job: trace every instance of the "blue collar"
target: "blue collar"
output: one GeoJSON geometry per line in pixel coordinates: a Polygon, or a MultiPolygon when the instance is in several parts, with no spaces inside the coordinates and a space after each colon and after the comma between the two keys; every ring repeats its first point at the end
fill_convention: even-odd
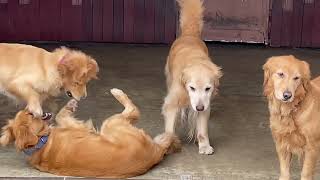
{"type": "Polygon", "coordinates": [[[35,152],[40,149],[47,143],[48,139],[49,136],[47,135],[45,136],[41,136],[38,141],[38,143],[34,146],[23,150],[23,151],[26,155],[30,156],[35,152]]]}

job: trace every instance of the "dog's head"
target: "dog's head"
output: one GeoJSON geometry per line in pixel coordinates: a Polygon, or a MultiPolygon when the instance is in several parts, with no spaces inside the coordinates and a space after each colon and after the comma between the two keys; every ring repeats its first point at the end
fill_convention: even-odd
{"type": "Polygon", "coordinates": [[[203,62],[196,65],[192,65],[188,66],[183,70],[182,74],[181,81],[188,93],[191,105],[194,111],[205,111],[210,106],[210,102],[212,95],[215,95],[218,89],[219,84],[219,80],[222,76],[221,68],[210,62],[203,62]]]}
{"type": "Polygon", "coordinates": [[[15,141],[15,145],[18,150],[22,150],[33,146],[37,144],[38,140],[41,136],[48,135],[49,131],[49,127],[48,122],[41,119],[42,118],[37,118],[32,115],[32,114],[25,110],[24,110],[17,113],[14,119],[10,119],[4,127],[2,127],[2,131],[0,139],[0,145],[5,146],[14,141],[15,141]]]}
{"type": "Polygon", "coordinates": [[[79,51],[71,50],[63,47],[55,51],[64,54],[63,58],[59,60],[58,65],[58,70],[62,78],[63,83],[63,87],[67,95],[74,98],[79,101],[82,98],[87,96],[87,92],[86,87],[87,83],[92,79],[97,79],[97,74],[99,70],[97,63],[94,59],[87,55],[79,51]]]}
{"type": "Polygon", "coordinates": [[[294,101],[294,99],[300,98],[300,96],[304,96],[308,88],[310,80],[310,72],[309,65],[307,62],[296,59],[294,56],[290,55],[291,56],[278,56],[269,58],[263,67],[264,73],[264,94],[269,97],[274,96],[278,100],[286,103],[294,101]]]}

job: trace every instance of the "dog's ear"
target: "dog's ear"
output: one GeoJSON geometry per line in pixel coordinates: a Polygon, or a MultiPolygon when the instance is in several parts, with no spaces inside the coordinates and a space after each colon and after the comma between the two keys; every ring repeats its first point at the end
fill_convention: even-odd
{"type": "Polygon", "coordinates": [[[21,126],[17,128],[16,135],[16,139],[15,143],[16,147],[18,150],[22,150],[28,147],[36,145],[38,142],[38,137],[32,133],[28,127],[24,125],[21,125],[21,126]]]}
{"type": "Polygon", "coordinates": [[[271,74],[272,76],[271,68],[271,64],[272,58],[269,58],[265,64],[263,65],[264,77],[263,88],[264,88],[263,92],[265,96],[269,96],[272,93],[273,87],[272,81],[270,79],[271,74]]]}
{"type": "Polygon", "coordinates": [[[13,121],[15,120],[10,119],[5,126],[2,127],[2,130],[0,139],[0,143],[2,146],[6,146],[10,143],[14,141],[13,126],[13,121]]]}
{"type": "Polygon", "coordinates": [[[92,78],[93,79],[98,79],[97,74],[99,72],[99,68],[97,63],[94,59],[90,58],[89,59],[87,67],[88,67],[87,77],[90,79],[92,78]]]}
{"type": "Polygon", "coordinates": [[[208,67],[210,68],[212,75],[211,79],[212,78],[213,79],[215,88],[217,88],[219,85],[219,79],[223,76],[222,69],[223,68],[219,67],[216,65],[212,63],[210,63],[208,67]]]}
{"type": "Polygon", "coordinates": [[[303,61],[301,61],[300,72],[302,77],[301,78],[301,83],[296,92],[296,96],[295,99],[297,99],[299,101],[303,99],[308,90],[309,89],[311,76],[309,64],[307,62],[303,61]]]}

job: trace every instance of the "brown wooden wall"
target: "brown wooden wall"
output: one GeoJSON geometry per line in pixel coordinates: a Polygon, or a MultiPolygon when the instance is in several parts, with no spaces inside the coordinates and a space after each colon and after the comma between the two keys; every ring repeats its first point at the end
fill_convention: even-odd
{"type": "Polygon", "coordinates": [[[0,0],[0,41],[38,40],[43,41],[83,41],[106,42],[150,43],[170,43],[175,39],[176,29],[176,6],[175,1],[171,0],[0,0]]]}
{"type": "Polygon", "coordinates": [[[273,0],[272,5],[272,10],[270,32],[270,45],[276,47],[282,46],[289,47],[320,47],[320,0],[273,0]]]}

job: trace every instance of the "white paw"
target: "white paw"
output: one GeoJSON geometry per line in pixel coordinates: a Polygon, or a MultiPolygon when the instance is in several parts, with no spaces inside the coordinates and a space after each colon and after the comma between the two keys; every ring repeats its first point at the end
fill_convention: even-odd
{"type": "Polygon", "coordinates": [[[115,96],[120,96],[124,94],[125,93],[121,90],[116,88],[114,88],[109,91],[115,96]]]}
{"type": "Polygon", "coordinates": [[[41,104],[28,104],[26,108],[30,113],[32,113],[34,117],[41,117],[43,113],[43,111],[40,105],[41,104]]]}
{"type": "Polygon", "coordinates": [[[210,146],[210,145],[207,145],[199,147],[199,154],[203,154],[208,155],[213,154],[214,150],[213,147],[210,146]]]}
{"type": "Polygon", "coordinates": [[[72,111],[72,112],[76,111],[77,106],[78,108],[78,104],[77,100],[73,99],[71,100],[67,103],[66,108],[72,111]]]}

